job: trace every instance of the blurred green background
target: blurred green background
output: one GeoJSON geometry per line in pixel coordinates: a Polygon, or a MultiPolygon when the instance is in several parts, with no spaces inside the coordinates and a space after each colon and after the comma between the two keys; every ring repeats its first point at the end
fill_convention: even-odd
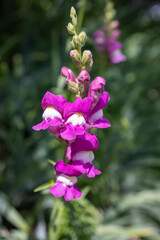
{"type": "Polygon", "coordinates": [[[127,57],[127,61],[116,65],[108,66],[98,52],[92,41],[92,33],[98,29],[102,29],[105,0],[28,0],[6,0],[0,2],[1,19],[0,24],[0,240],[6,239],[13,240],[99,240],[136,240],[143,239],[160,240],[160,5],[160,1],[129,0],[114,0],[116,14],[115,18],[119,20],[122,32],[120,40],[123,44],[123,51],[127,57]],[[34,188],[50,180],[55,179],[53,166],[48,163],[48,158],[57,161],[62,159],[62,147],[48,131],[34,132],[31,127],[40,122],[42,113],[41,100],[46,91],[50,91],[55,94],[63,94],[69,99],[64,80],[60,75],[61,66],[73,67],[69,58],[70,38],[65,27],[69,21],[69,12],[72,5],[76,8],[83,23],[83,30],[87,31],[88,39],[86,49],[93,51],[94,64],[90,74],[93,80],[98,74],[106,79],[106,89],[110,94],[111,99],[105,111],[105,115],[113,125],[110,129],[98,130],[100,146],[96,152],[95,166],[104,173],[94,179],[88,179],[85,175],[79,178],[78,187],[83,190],[83,198],[69,202],[54,198],[47,189],[38,194],[33,192],[34,188]]]}

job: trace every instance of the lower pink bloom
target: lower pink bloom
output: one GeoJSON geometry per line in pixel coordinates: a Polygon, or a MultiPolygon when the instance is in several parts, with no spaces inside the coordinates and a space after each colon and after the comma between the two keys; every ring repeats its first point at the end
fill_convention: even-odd
{"type": "Polygon", "coordinates": [[[60,175],[62,176],[59,176],[59,180],[57,180],[55,185],[51,188],[50,189],[50,193],[54,195],[54,196],[59,198],[60,197],[64,196],[65,200],[68,201],[75,199],[80,198],[82,194],[78,188],[77,189],[76,184],[74,182],[78,181],[73,177],[68,177],[64,175],[60,175]]]}
{"type": "MultiPolygon", "coordinates": [[[[81,166],[79,169],[72,165],[68,164],[64,164],[64,162],[62,161],[60,161],[56,163],[54,167],[56,171],[57,180],[53,187],[50,188],[50,193],[54,195],[56,197],[60,197],[64,196],[65,200],[68,201],[81,197],[81,195],[82,195],[80,191],[77,187],[76,185],[77,181],[77,177],[81,175],[82,174],[81,170],[81,166]]],[[[85,171],[83,170],[82,170],[83,172],[85,171]]]]}
{"type": "Polygon", "coordinates": [[[91,135],[87,133],[85,135],[80,137],[76,139],[76,141],[71,144],[70,148],[72,164],[75,168],[76,169],[87,174],[88,177],[95,177],[95,175],[97,175],[101,174],[101,172],[95,168],[92,162],[94,160],[94,156],[93,151],[98,149],[98,141],[95,135],[91,135]]]}

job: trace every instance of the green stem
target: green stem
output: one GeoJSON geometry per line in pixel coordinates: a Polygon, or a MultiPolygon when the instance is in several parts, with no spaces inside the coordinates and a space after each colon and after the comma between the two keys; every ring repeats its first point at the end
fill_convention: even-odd
{"type": "Polygon", "coordinates": [[[54,240],[52,239],[56,240],[56,237],[54,233],[54,225],[53,225],[55,218],[55,216],[57,212],[58,205],[58,201],[54,200],[54,201],[51,212],[49,224],[48,229],[48,236],[47,240],[54,240]]]}
{"type": "Polygon", "coordinates": [[[68,144],[65,143],[64,151],[63,158],[64,164],[67,164],[67,160],[66,157],[68,144]]]}

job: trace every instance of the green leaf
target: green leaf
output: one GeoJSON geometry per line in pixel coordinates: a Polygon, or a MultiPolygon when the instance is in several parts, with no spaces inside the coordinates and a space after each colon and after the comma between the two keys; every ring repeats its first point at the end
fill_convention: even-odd
{"type": "Polygon", "coordinates": [[[55,161],[48,159],[48,161],[50,164],[54,166],[56,163],[55,161]]]}
{"type": "Polygon", "coordinates": [[[54,181],[52,180],[48,182],[43,184],[38,187],[34,189],[34,192],[38,192],[48,188],[50,188],[54,185],[54,181]]]}
{"type": "Polygon", "coordinates": [[[6,195],[0,194],[0,206],[1,206],[0,210],[0,214],[6,218],[9,222],[19,229],[23,230],[24,232],[28,233],[30,228],[28,224],[20,213],[10,204],[8,200],[5,196],[6,195]]]}

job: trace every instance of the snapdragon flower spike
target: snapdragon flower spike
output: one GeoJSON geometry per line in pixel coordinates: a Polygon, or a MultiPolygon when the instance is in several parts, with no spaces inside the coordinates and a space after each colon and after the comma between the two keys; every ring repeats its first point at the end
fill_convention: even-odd
{"type": "Polygon", "coordinates": [[[108,58],[110,63],[117,63],[122,62],[126,60],[126,56],[122,53],[121,48],[122,50],[122,45],[121,43],[117,41],[117,37],[119,37],[121,32],[119,28],[118,30],[119,22],[115,20],[116,21],[112,21],[109,25],[105,24],[103,28],[104,28],[104,32],[100,30],[97,30],[93,35],[93,39],[98,49],[101,54],[108,54],[108,58]]]}
{"type": "Polygon", "coordinates": [[[64,125],[64,129],[61,129],[60,134],[62,138],[66,140],[71,141],[75,140],[77,136],[82,135],[85,133],[85,130],[87,118],[91,110],[92,103],[93,101],[91,98],[87,97],[82,100],[82,99],[83,98],[79,97],[72,103],[69,102],[65,104],[64,109],[63,115],[65,123],[64,125]]]}
{"type": "Polygon", "coordinates": [[[75,168],[74,166],[68,164],[64,164],[64,162],[62,161],[60,161],[56,163],[54,167],[56,172],[56,176],[57,178],[56,182],[53,187],[50,188],[50,193],[54,195],[56,197],[60,197],[64,196],[65,200],[68,201],[75,199],[80,198],[82,194],[76,185],[77,181],[77,177],[81,175],[82,173],[76,169],[75,168]]]}
{"type": "Polygon", "coordinates": [[[95,134],[91,135],[87,133],[83,134],[85,135],[79,137],[71,144],[70,149],[71,153],[72,165],[75,166],[76,169],[82,172],[86,173],[89,178],[95,177],[95,175],[97,175],[101,174],[101,172],[95,168],[92,162],[94,160],[94,156],[93,151],[98,149],[98,146],[99,144],[95,134]]]}
{"type": "Polygon", "coordinates": [[[107,128],[111,126],[111,125],[107,119],[103,117],[103,110],[102,110],[106,105],[107,103],[110,99],[108,92],[103,92],[100,97],[98,102],[95,106],[91,111],[89,116],[88,117],[87,124],[87,128],[86,126],[87,131],[91,129],[92,128],[107,128]]]}
{"type": "Polygon", "coordinates": [[[42,122],[34,126],[33,125],[33,129],[37,131],[41,130],[45,130],[47,129],[58,139],[60,139],[60,129],[62,128],[63,124],[63,112],[66,101],[65,97],[61,95],[55,95],[47,91],[42,100],[42,108],[44,111],[42,116],[43,120],[42,122]]]}

